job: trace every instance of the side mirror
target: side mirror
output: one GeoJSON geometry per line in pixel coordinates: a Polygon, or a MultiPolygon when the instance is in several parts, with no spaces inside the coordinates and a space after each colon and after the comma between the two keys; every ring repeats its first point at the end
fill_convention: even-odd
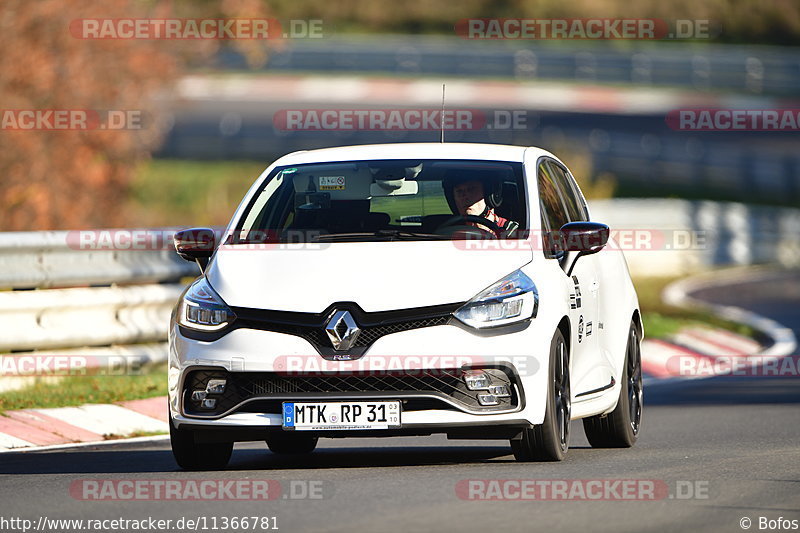
{"type": "Polygon", "coordinates": [[[572,222],[562,226],[559,237],[561,249],[566,252],[574,252],[564,254],[560,265],[570,277],[574,267],[580,257],[600,252],[607,243],[610,232],[608,225],[595,222],[572,222]]]}
{"type": "Polygon", "coordinates": [[[599,252],[607,243],[609,237],[610,231],[609,227],[605,224],[594,222],[570,222],[561,227],[562,250],[569,252],[578,252],[582,255],[587,255],[599,252]]]}
{"type": "Polygon", "coordinates": [[[174,234],[174,242],[175,248],[179,256],[188,261],[197,261],[201,268],[201,270],[205,268],[216,246],[216,235],[213,229],[209,228],[193,228],[179,231],[174,234]]]}

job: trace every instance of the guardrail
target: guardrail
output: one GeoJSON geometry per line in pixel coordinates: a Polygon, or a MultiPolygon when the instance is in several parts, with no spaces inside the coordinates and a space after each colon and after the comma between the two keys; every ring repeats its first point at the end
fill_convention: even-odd
{"type": "Polygon", "coordinates": [[[179,280],[199,273],[196,265],[180,259],[171,247],[172,229],[144,230],[97,230],[82,232],[57,231],[0,233],[0,356],[5,362],[0,372],[3,377],[0,392],[24,387],[40,379],[60,379],[48,376],[52,368],[27,373],[19,371],[18,363],[30,355],[40,362],[51,356],[65,358],[105,373],[114,373],[114,367],[123,364],[130,371],[145,365],[166,361],[168,354],[166,341],[170,313],[184,287],[179,280]],[[152,249],[138,249],[133,239],[142,237],[152,249]]]}
{"type": "MultiPolygon", "coordinates": [[[[511,40],[507,41],[475,40],[443,36],[377,36],[342,36],[323,39],[296,40],[271,52],[265,71],[363,72],[405,75],[442,75],[476,77],[511,77],[519,79],[549,79],[664,86],[678,86],[704,90],[733,90],[751,94],[769,94],[793,97],[800,91],[800,69],[795,48],[783,47],[681,43],[626,42],[624,47],[618,43],[597,41],[560,43],[543,40],[511,40]]],[[[214,63],[214,67],[240,70],[249,69],[246,59],[233,49],[223,49],[214,63]]]]}
{"type": "Polygon", "coordinates": [[[690,201],[674,199],[615,199],[589,201],[593,220],[608,224],[612,230],[631,230],[647,238],[622,246],[632,274],[636,276],[666,276],[692,273],[712,267],[777,264],[787,267],[800,267],[800,209],[755,206],[730,202],[690,201]]]}
{"type": "MultiPolygon", "coordinates": [[[[81,233],[66,231],[28,232],[14,232],[0,233],[0,288],[41,288],[120,283],[134,283],[176,281],[185,276],[196,275],[198,267],[177,257],[173,250],[165,249],[143,250],[126,250],[110,241],[106,247],[97,237],[103,238],[103,234],[99,231],[85,232],[95,238],[92,246],[81,243],[81,233]]],[[[159,244],[169,239],[174,231],[169,229],[142,230],[156,236],[159,244]]],[[[109,239],[114,230],[108,230],[109,239]]],[[[124,230],[131,234],[137,230],[124,230]]]]}
{"type": "Polygon", "coordinates": [[[171,310],[183,289],[181,284],[150,284],[136,286],[92,288],[70,288],[34,291],[20,291],[0,292],[0,322],[7,331],[0,337],[0,351],[47,349],[54,349],[81,346],[97,346],[121,344],[134,344],[165,340],[171,310]]]}
{"type": "MultiPolygon", "coordinates": [[[[13,352],[14,357],[26,353],[53,353],[125,355],[151,362],[165,360],[169,315],[183,288],[180,278],[198,275],[197,265],[182,260],[172,251],[170,230],[140,230],[162,233],[159,250],[137,250],[84,249],[74,244],[75,232],[24,232],[0,234],[0,288],[33,290],[0,290],[0,352],[13,352]]],[[[608,224],[613,229],[651,232],[650,243],[621,243],[632,273],[643,276],[662,276],[688,273],[711,267],[768,263],[800,267],[800,210],[718,202],[697,202],[669,199],[615,199],[590,202],[594,219],[608,224]]]]}

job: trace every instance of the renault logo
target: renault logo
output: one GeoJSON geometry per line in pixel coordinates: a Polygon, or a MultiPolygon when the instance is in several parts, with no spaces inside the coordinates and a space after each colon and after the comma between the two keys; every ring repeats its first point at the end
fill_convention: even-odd
{"type": "Polygon", "coordinates": [[[350,349],[361,331],[356,324],[354,319],[349,311],[336,311],[331,317],[325,326],[325,330],[335,350],[342,351],[350,349]]]}

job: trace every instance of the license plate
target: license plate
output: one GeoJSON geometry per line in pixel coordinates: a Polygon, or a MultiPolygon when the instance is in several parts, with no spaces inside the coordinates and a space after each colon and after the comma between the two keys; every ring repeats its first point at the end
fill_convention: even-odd
{"type": "Polygon", "coordinates": [[[302,402],[283,402],[283,428],[298,430],[355,430],[386,429],[401,426],[400,401],[382,401],[366,402],[322,402],[318,403],[302,402]]]}

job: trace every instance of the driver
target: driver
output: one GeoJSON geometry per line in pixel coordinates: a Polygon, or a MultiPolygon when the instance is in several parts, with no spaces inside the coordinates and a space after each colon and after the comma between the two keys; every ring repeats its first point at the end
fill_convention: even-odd
{"type": "Polygon", "coordinates": [[[464,216],[471,215],[486,219],[496,224],[500,232],[479,223],[466,220],[465,225],[474,226],[493,234],[499,238],[510,235],[518,228],[519,224],[499,216],[494,209],[487,205],[483,182],[477,179],[466,179],[455,184],[453,188],[453,198],[458,214],[464,216]]]}

